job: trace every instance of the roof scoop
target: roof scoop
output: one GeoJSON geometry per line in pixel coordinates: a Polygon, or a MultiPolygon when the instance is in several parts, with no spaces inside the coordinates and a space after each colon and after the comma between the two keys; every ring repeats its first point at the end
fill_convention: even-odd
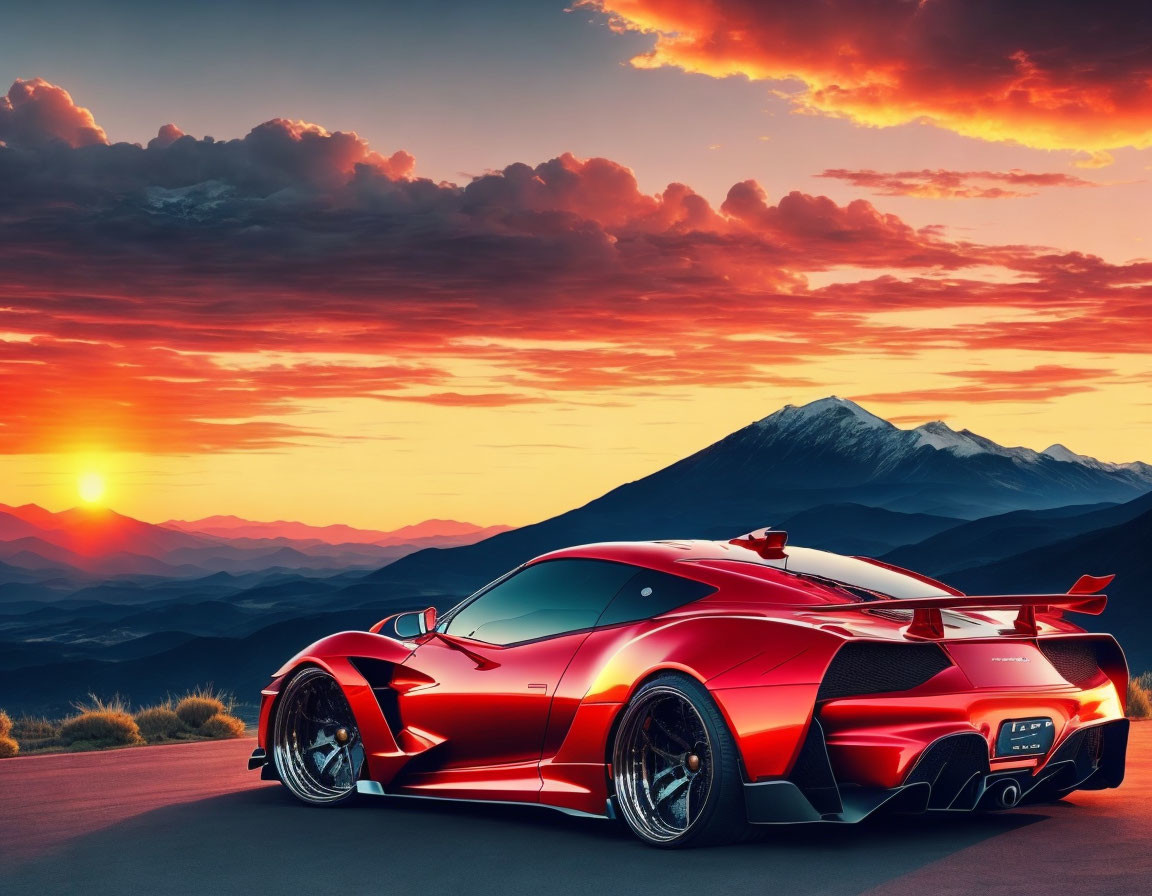
{"type": "Polygon", "coordinates": [[[763,559],[776,560],[786,558],[784,548],[787,543],[788,536],[786,531],[773,529],[765,527],[730,540],[730,544],[750,549],[763,559]]]}

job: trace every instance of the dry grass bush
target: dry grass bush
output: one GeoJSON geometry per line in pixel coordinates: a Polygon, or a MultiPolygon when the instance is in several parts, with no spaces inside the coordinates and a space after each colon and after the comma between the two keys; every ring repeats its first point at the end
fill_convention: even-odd
{"type": "Polygon", "coordinates": [[[130,706],[126,699],[117,694],[107,699],[99,697],[90,692],[86,700],[78,701],[72,704],[75,710],[80,713],[89,712],[102,712],[131,714],[130,706]]]}
{"type": "Polygon", "coordinates": [[[135,721],[141,734],[147,742],[152,742],[176,738],[187,732],[187,726],[170,706],[162,705],[143,709],[135,715],[135,721]]]}
{"type": "Polygon", "coordinates": [[[1129,681],[1127,699],[1127,716],[1132,719],[1147,719],[1152,718],[1152,692],[1147,683],[1151,673],[1145,673],[1140,676],[1129,681]]]}
{"type": "Polygon", "coordinates": [[[12,721],[5,711],[0,710],[0,759],[14,757],[19,751],[19,744],[12,738],[8,736],[12,728],[12,721]]]}
{"type": "Polygon", "coordinates": [[[240,737],[244,735],[246,730],[246,725],[244,721],[234,716],[224,713],[217,713],[211,717],[198,729],[197,734],[207,737],[222,739],[240,737]]]}
{"type": "Polygon", "coordinates": [[[89,745],[94,748],[142,744],[144,740],[124,700],[118,696],[106,701],[89,694],[89,702],[75,704],[79,714],[62,722],[59,737],[65,745],[89,745]]]}
{"type": "Polygon", "coordinates": [[[226,712],[222,702],[213,698],[189,696],[182,699],[177,703],[175,712],[179,719],[190,728],[196,729],[200,727],[215,715],[226,712]]]}
{"type": "Polygon", "coordinates": [[[176,714],[189,728],[198,729],[214,716],[218,714],[228,714],[231,709],[231,701],[227,699],[225,695],[217,693],[209,686],[194,690],[177,702],[175,709],[176,714]]]}
{"type": "Polygon", "coordinates": [[[59,724],[43,717],[23,716],[13,720],[10,736],[23,743],[33,741],[55,740],[59,733],[59,724]]]}

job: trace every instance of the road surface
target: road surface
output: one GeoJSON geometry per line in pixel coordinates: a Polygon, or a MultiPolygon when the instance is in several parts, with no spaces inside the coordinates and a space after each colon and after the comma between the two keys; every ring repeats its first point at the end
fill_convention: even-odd
{"type": "Polygon", "coordinates": [[[853,827],[815,826],[777,830],[769,841],[717,849],[664,852],[642,846],[608,822],[572,818],[542,809],[381,800],[347,808],[319,809],[298,805],[279,785],[262,783],[244,767],[254,742],[247,740],[13,759],[0,762],[0,888],[5,894],[132,894],[393,893],[476,896],[528,893],[656,896],[769,893],[889,896],[968,894],[1017,896],[1059,891],[1078,896],[1144,893],[1152,887],[1152,723],[1134,724],[1127,779],[1121,790],[1076,794],[1062,803],[976,817],[907,817],[853,827]]]}

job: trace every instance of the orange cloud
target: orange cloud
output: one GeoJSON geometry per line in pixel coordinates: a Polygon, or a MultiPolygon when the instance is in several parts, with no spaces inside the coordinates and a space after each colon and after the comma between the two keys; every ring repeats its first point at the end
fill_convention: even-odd
{"type": "Polygon", "coordinates": [[[1069,395],[1095,391],[1099,379],[1114,375],[1115,370],[1099,368],[1076,368],[1060,365],[1042,365],[1020,370],[980,370],[948,372],[944,375],[965,380],[965,385],[950,387],[916,389],[894,393],[888,392],[858,396],[856,400],[894,403],[947,402],[982,403],[995,402],[1044,402],[1069,395]]]}
{"type": "MultiPolygon", "coordinates": [[[[534,166],[516,163],[460,186],[411,177],[411,156],[377,154],[357,136],[276,118],[234,141],[199,140],[167,125],[149,145],[0,147],[0,422],[0,453],[68,451],[83,439],[123,450],[175,453],[256,449],[317,437],[298,414],[318,401],[344,398],[487,407],[541,402],[588,402],[591,393],[698,386],[814,386],[794,365],[846,356],[909,357],[932,348],[1152,353],[1152,262],[1112,265],[1096,257],[1021,246],[988,246],[947,239],[937,228],[917,228],[861,199],[847,204],[794,191],[773,202],[755,181],[737,182],[717,209],[683,183],[646,195],[625,165],[567,154],[534,166]],[[1004,318],[958,327],[896,324],[879,312],[937,312],[935,320],[969,307],[1007,309],[1004,318]],[[808,273],[844,269],[877,273],[814,288],[808,273]]],[[[1098,384],[1039,367],[1053,382],[1003,380],[1017,397],[1098,384]]],[[[995,400],[995,384],[959,380],[973,400],[995,400]]]]}
{"type": "Polygon", "coordinates": [[[403,396],[409,389],[451,380],[445,371],[415,362],[405,365],[316,363],[270,364],[259,368],[230,366],[213,357],[175,352],[156,345],[161,339],[133,343],[128,358],[120,347],[100,342],[72,342],[46,336],[24,341],[0,341],[0,452],[13,454],[63,451],[93,445],[146,453],[186,453],[270,449],[307,439],[324,438],[324,434],[307,427],[252,418],[295,415],[310,401],[326,398],[403,396]]]}
{"type": "Polygon", "coordinates": [[[867,169],[827,169],[816,177],[842,180],[853,186],[868,189],[878,195],[938,199],[995,199],[1035,196],[1038,188],[1059,187],[1096,187],[1101,185],[1075,176],[1059,173],[1031,173],[1018,170],[1004,171],[956,171],[940,169],[929,169],[888,173],[867,169]]]}
{"type": "Polygon", "coordinates": [[[829,0],[816,4],[769,0],[582,0],[577,5],[604,11],[612,28],[655,35],[655,47],[632,61],[639,67],[672,66],[717,77],[743,75],[756,80],[800,83],[801,89],[792,95],[798,110],[844,117],[865,125],[888,126],[923,120],[967,136],[996,141],[1013,141],[1039,148],[1099,151],[1124,146],[1152,146],[1152,21],[1138,4],[1085,5],[1077,3],[1002,2],[998,0],[879,0],[865,4],[844,0],[829,0]]]}
{"type": "Polygon", "coordinates": [[[6,97],[0,97],[0,142],[12,147],[27,146],[40,146],[58,141],[73,147],[107,144],[106,134],[96,123],[88,109],[76,105],[67,91],[40,78],[28,80],[15,80],[6,97]]]}

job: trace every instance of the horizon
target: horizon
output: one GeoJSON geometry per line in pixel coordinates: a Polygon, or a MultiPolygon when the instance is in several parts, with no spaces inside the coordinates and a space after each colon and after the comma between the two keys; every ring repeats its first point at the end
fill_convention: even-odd
{"type": "MultiPolygon", "coordinates": [[[[32,507],[55,514],[77,511],[95,513],[106,511],[153,525],[166,527],[181,531],[172,523],[201,523],[215,519],[233,519],[241,522],[272,526],[279,525],[300,525],[316,529],[345,527],[358,531],[379,531],[387,533],[439,523],[456,523],[480,529],[528,525],[580,506],[598,495],[586,496],[571,507],[557,507],[545,516],[515,524],[503,521],[487,522],[440,517],[426,517],[387,528],[372,525],[354,526],[342,520],[318,522],[298,518],[254,519],[224,510],[194,518],[166,517],[162,519],[148,519],[134,513],[122,512],[110,501],[84,501],[55,510],[42,503],[32,501],[17,505],[1,500],[0,505],[15,508],[32,507]]],[[[951,431],[960,435],[969,434],[985,438],[967,427],[954,429],[944,420],[930,420],[920,424],[903,426],[878,415],[854,400],[834,395],[828,395],[800,405],[786,404],[761,418],[751,421],[733,432],[765,422],[788,410],[805,410],[815,405],[835,402],[841,405],[849,405],[904,432],[921,430],[934,424],[942,424],[951,431]]],[[[1085,455],[1068,447],[1062,442],[1055,442],[1042,449],[1021,445],[1004,444],[992,439],[999,447],[1009,450],[1023,450],[1046,456],[1058,462],[1071,462],[1047,453],[1056,448],[1061,448],[1079,458],[1120,466],[1136,463],[1148,463],[1139,458],[1127,461],[1117,461],[1085,455]]],[[[732,432],[717,435],[707,444],[696,450],[703,450],[722,440],[732,432]]],[[[648,470],[643,476],[652,475],[666,466],[648,470]]],[[[923,443],[935,450],[946,450],[932,443],[923,443]]],[[[627,483],[621,482],[610,486],[606,491],[627,483]]]]}

